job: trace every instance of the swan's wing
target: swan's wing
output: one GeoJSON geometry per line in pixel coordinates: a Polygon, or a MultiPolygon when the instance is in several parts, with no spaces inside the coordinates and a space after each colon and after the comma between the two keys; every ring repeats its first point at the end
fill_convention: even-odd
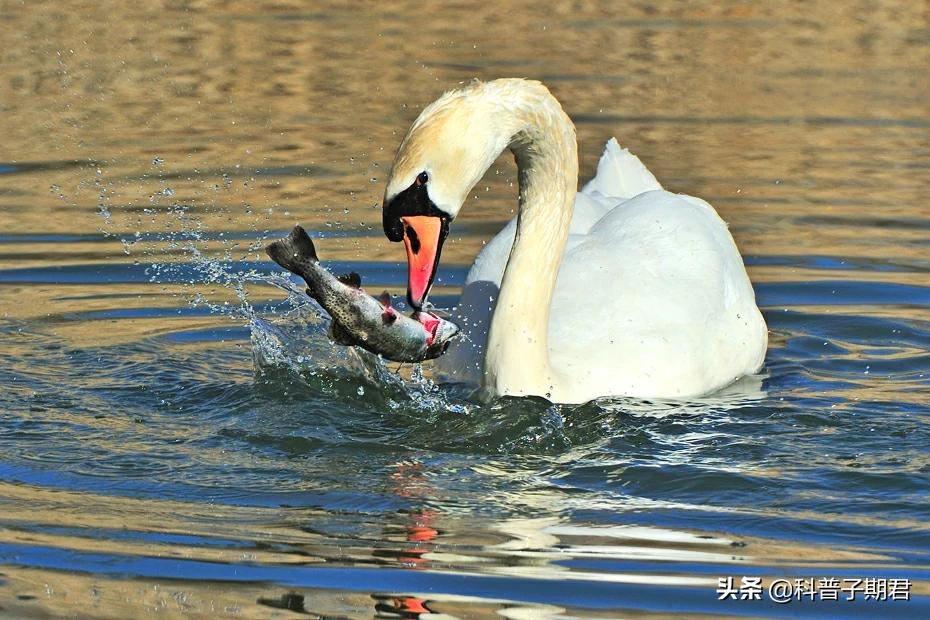
{"type": "Polygon", "coordinates": [[[593,227],[583,242],[564,254],[550,316],[550,356],[553,367],[581,382],[596,386],[591,393],[620,393],[647,396],[694,396],[726,385],[739,376],[754,372],[762,362],[767,340],[765,324],[755,304],[754,293],[738,251],[725,224],[707,202],[691,197],[655,190],[622,202],[593,227]]]}
{"type": "MultiPolygon", "coordinates": [[[[579,194],[572,230],[584,223],[585,233],[569,235],[552,304],[549,330],[551,363],[561,372],[591,387],[591,393],[621,393],[644,396],[692,396],[729,383],[737,376],[757,370],[766,351],[766,330],[741,258],[724,222],[707,202],[688,196],[657,191],[645,192],[632,199],[614,201],[613,209],[605,207],[609,200],[579,194]],[[606,208],[608,212],[591,225],[589,221],[606,208]]],[[[513,241],[515,222],[511,222],[483,249],[469,274],[455,318],[464,334],[437,363],[440,376],[448,380],[477,384],[481,379],[484,349],[494,302],[513,241]]]]}
{"type": "Polygon", "coordinates": [[[595,177],[584,186],[581,193],[594,196],[598,194],[602,196],[628,199],[647,191],[663,189],[652,173],[645,166],[640,160],[627,149],[621,148],[616,139],[610,138],[599,161],[595,177]]]}

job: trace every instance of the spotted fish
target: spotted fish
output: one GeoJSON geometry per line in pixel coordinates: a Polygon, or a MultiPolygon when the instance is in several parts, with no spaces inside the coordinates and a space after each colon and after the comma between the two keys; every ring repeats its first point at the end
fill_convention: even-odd
{"type": "Polygon", "coordinates": [[[288,237],[269,244],[265,249],[271,259],[285,269],[303,278],[307,285],[306,292],[321,305],[332,318],[331,336],[337,344],[358,346],[392,361],[405,362],[417,362],[438,357],[446,351],[452,339],[458,335],[459,329],[455,324],[427,311],[417,310],[409,317],[397,311],[391,304],[391,297],[386,291],[377,300],[362,289],[360,276],[354,272],[346,276],[336,277],[320,265],[312,240],[302,227],[296,225],[288,237]]]}

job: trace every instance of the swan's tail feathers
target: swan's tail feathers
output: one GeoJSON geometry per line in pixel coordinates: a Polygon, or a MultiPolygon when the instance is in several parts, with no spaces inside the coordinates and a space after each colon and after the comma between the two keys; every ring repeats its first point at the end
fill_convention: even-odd
{"type": "Polygon", "coordinates": [[[595,177],[584,186],[581,192],[590,194],[595,192],[605,196],[628,199],[647,191],[663,189],[652,173],[645,166],[640,160],[627,149],[621,148],[616,139],[612,137],[607,143],[606,147],[599,161],[595,177]]]}

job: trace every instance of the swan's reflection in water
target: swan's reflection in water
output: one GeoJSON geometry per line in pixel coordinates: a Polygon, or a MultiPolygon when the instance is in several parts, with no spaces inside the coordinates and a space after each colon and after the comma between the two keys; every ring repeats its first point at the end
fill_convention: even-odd
{"type": "MultiPolygon", "coordinates": [[[[22,485],[4,492],[18,497],[26,512],[8,511],[0,535],[0,551],[25,543],[33,549],[68,547],[70,554],[53,566],[37,551],[17,552],[16,563],[31,562],[37,568],[4,567],[5,591],[18,600],[12,609],[23,618],[64,603],[79,601],[135,616],[138,609],[183,609],[187,617],[227,608],[261,618],[260,608],[301,616],[408,618],[428,617],[593,618],[603,614],[578,602],[592,600],[606,607],[630,607],[633,618],[668,611],[667,601],[682,601],[711,615],[717,576],[734,574],[777,575],[789,568],[828,575],[842,570],[860,576],[887,576],[891,559],[865,548],[835,549],[822,545],[714,533],[712,528],[693,529],[642,524],[639,511],[672,515],[701,514],[719,519],[724,510],[708,506],[651,502],[624,497],[602,497],[599,504],[573,501],[571,491],[541,482],[535,490],[489,497],[489,518],[455,507],[436,464],[409,457],[386,468],[383,487],[408,504],[403,510],[385,513],[303,507],[263,509],[214,505],[207,519],[201,504],[105,497],[87,493],[35,492],[22,485]],[[48,584],[51,594],[42,594],[35,584],[48,584]],[[545,510],[550,516],[518,516],[545,510]],[[504,517],[508,503],[517,508],[504,517]]],[[[786,511],[732,509],[727,521],[804,518],[786,511]]],[[[524,483],[499,468],[493,475],[506,478],[511,489],[524,483]]],[[[918,579],[914,589],[928,587],[918,579]]]]}
{"type": "MultiPolygon", "coordinates": [[[[745,540],[650,526],[585,524],[566,517],[513,517],[488,521],[436,507],[435,498],[445,493],[431,483],[431,467],[416,459],[394,462],[387,477],[392,493],[419,506],[401,512],[373,537],[369,561],[385,569],[400,569],[429,576],[443,575],[451,578],[480,581],[498,575],[507,580],[507,593],[514,580],[523,580],[533,590],[559,591],[565,582],[658,586],[677,591],[684,589],[711,594],[716,584],[715,574],[695,575],[693,565],[720,566],[755,563],[758,559],[749,554],[745,540]]],[[[503,596],[470,596],[443,591],[427,578],[417,590],[381,590],[377,577],[368,581],[375,591],[370,594],[375,618],[450,618],[497,617],[528,619],[598,617],[597,611],[503,596]]],[[[259,604],[334,618],[329,598],[309,590],[259,598],[259,604]]],[[[566,505],[560,490],[542,490],[521,498],[521,512],[530,504],[551,509],[566,505]]],[[[322,559],[337,564],[345,564],[345,553],[322,559]]],[[[510,498],[502,494],[499,501],[506,503],[510,498]]],[[[737,570],[720,568],[721,574],[737,570]]],[[[700,406],[690,403],[697,413],[700,406]]],[[[644,407],[642,413],[655,412],[644,407]]]]}
{"type": "MultiPolygon", "coordinates": [[[[396,558],[399,563],[410,568],[421,570],[429,568],[430,560],[427,556],[434,547],[433,543],[440,535],[440,531],[432,527],[438,516],[438,512],[426,508],[410,511],[408,521],[405,527],[405,536],[407,544],[401,545],[401,549],[396,558]]],[[[372,597],[375,601],[375,616],[379,618],[419,618],[425,614],[435,617],[429,601],[419,596],[397,596],[373,594],[372,597]]],[[[397,483],[396,492],[399,496],[410,498],[422,498],[428,494],[429,488],[420,463],[400,463],[390,478],[397,483]]]]}

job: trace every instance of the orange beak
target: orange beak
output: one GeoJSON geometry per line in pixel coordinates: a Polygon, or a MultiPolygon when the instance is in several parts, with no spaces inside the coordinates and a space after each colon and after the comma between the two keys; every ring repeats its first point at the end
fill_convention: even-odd
{"type": "Polygon", "coordinates": [[[408,260],[408,302],[418,311],[425,302],[434,279],[443,242],[448,230],[441,217],[420,215],[400,217],[404,230],[403,238],[408,260]]]}

